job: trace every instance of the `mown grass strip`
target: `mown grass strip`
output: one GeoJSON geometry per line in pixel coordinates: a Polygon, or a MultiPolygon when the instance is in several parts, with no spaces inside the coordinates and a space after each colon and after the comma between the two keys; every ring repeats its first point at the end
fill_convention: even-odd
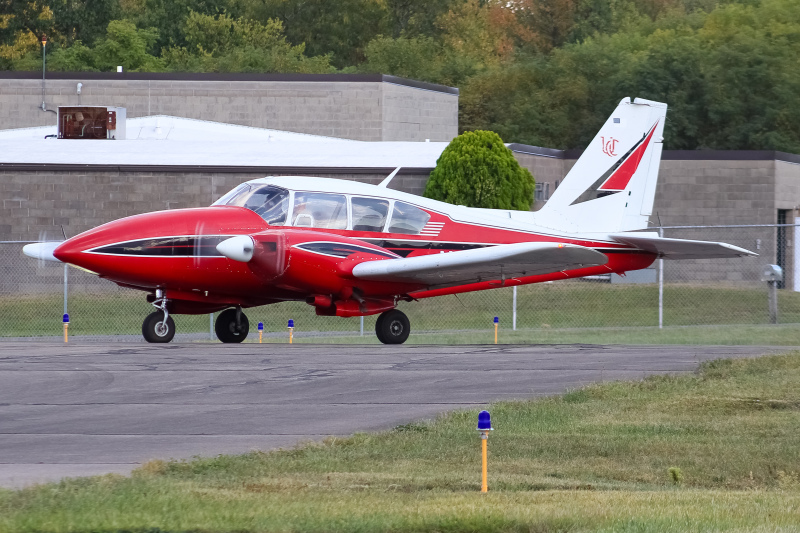
{"type": "MultiPolygon", "coordinates": [[[[545,331],[553,329],[582,328],[644,328],[658,326],[658,287],[654,285],[621,285],[580,281],[565,281],[518,287],[518,328],[545,331]]],[[[766,326],[769,321],[766,287],[751,286],[668,284],[664,293],[664,325],[668,327],[704,325],[733,325],[766,326]]],[[[493,316],[499,316],[501,329],[509,330],[512,318],[512,291],[509,287],[400,304],[399,308],[408,314],[414,331],[469,330],[492,329],[493,316]]],[[[71,289],[68,305],[71,320],[70,331],[73,335],[139,335],[143,318],[153,310],[140,291],[116,289],[108,282],[108,291],[92,293],[79,289],[71,289]]],[[[25,296],[7,295],[0,299],[0,336],[37,336],[60,335],[62,330],[63,297],[59,291],[48,295],[25,296]]],[[[263,321],[267,333],[285,333],[288,319],[296,320],[298,340],[305,331],[359,332],[359,318],[316,317],[314,308],[302,302],[286,302],[246,310],[254,333],[257,322],[263,321]]],[[[779,321],[785,324],[800,324],[800,293],[779,290],[779,321]]],[[[208,316],[174,315],[179,333],[207,333],[210,329],[208,316]]],[[[365,317],[365,335],[374,338],[375,316],[365,317]]]]}
{"type": "Polygon", "coordinates": [[[490,406],[496,430],[490,440],[490,494],[480,495],[479,442],[475,429],[477,410],[448,413],[434,420],[406,424],[387,432],[329,439],[287,450],[169,462],[151,460],[129,477],[111,476],[67,480],[20,491],[0,491],[0,531],[238,531],[796,531],[800,525],[800,453],[796,440],[800,422],[800,353],[743,360],[722,360],[703,364],[696,375],[650,377],[641,381],[597,384],[554,398],[500,403],[490,406]]]}

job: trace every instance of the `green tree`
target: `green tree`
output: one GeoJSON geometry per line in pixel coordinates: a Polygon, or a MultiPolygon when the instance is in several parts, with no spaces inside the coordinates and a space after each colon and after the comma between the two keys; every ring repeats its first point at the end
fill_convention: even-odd
{"type": "Polygon", "coordinates": [[[368,72],[388,74],[427,81],[441,81],[441,62],[439,58],[442,46],[431,37],[401,37],[397,38],[385,37],[378,37],[370,42],[367,46],[365,52],[367,59],[361,70],[368,72]]]}
{"type": "Polygon", "coordinates": [[[120,18],[119,0],[50,0],[43,3],[48,5],[53,14],[54,30],[62,39],[65,45],[69,45],[76,41],[81,41],[85,43],[90,43],[102,38],[106,32],[111,21],[120,18]]]}
{"type": "Polygon", "coordinates": [[[384,0],[389,16],[390,31],[393,37],[418,37],[422,36],[435,37],[440,34],[440,29],[436,25],[436,21],[452,8],[466,0],[384,0]]]}
{"type": "Polygon", "coordinates": [[[442,153],[427,183],[424,196],[454,204],[473,207],[501,209],[529,210],[532,203],[535,183],[533,175],[520,165],[498,135],[490,131],[475,131],[465,133],[455,138],[442,153]]]}
{"type": "Polygon", "coordinates": [[[157,39],[157,31],[153,29],[138,29],[133,22],[125,20],[114,20],[109,23],[105,38],[98,41],[94,49],[95,67],[102,71],[114,70],[121,65],[127,71],[158,71],[163,70],[163,61],[147,52],[155,43],[157,39]]]}
{"type": "Polygon", "coordinates": [[[158,33],[158,38],[153,47],[153,54],[159,57],[166,48],[187,46],[184,30],[186,20],[193,12],[205,15],[215,15],[225,13],[235,17],[242,16],[237,10],[231,8],[231,3],[236,0],[119,0],[125,18],[134,21],[139,28],[155,28],[158,33]]]}
{"type": "Polygon", "coordinates": [[[328,56],[308,57],[304,55],[304,45],[294,46],[287,42],[283,32],[282,23],[278,20],[268,20],[266,24],[245,18],[234,19],[226,14],[212,16],[193,12],[186,19],[184,30],[187,47],[173,47],[165,50],[163,56],[169,69],[182,71],[251,72],[279,72],[322,73],[331,71],[328,56]]]}
{"type": "Polygon", "coordinates": [[[283,23],[283,29],[288,41],[295,45],[304,45],[309,56],[319,56],[330,55],[333,66],[340,68],[356,65],[364,60],[364,47],[376,36],[387,33],[387,12],[382,0],[233,0],[233,9],[244,17],[266,24],[268,20],[277,19],[283,23]]]}

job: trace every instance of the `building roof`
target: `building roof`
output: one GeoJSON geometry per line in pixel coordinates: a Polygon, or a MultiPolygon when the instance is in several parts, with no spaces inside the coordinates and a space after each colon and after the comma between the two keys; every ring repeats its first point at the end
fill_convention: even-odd
{"type": "Polygon", "coordinates": [[[150,167],[230,167],[234,172],[258,168],[330,169],[422,168],[431,170],[448,142],[367,142],[234,125],[162,115],[126,119],[127,140],[83,140],[45,139],[46,135],[56,135],[56,126],[6,130],[0,131],[0,166],[41,165],[69,167],[129,166],[150,167]]]}
{"type": "MultiPolygon", "coordinates": [[[[199,141],[217,139],[222,139],[233,142],[264,142],[281,141],[304,142],[349,142],[358,143],[362,141],[269,129],[164,115],[154,115],[126,119],[126,140],[135,140],[199,141]]],[[[0,130],[0,141],[11,140],[43,140],[47,135],[57,135],[57,125],[48,126],[0,130]]]]}

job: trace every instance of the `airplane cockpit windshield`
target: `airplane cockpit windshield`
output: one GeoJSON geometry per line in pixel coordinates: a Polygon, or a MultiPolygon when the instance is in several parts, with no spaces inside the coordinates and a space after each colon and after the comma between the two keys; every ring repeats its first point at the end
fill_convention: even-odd
{"type": "Polygon", "coordinates": [[[269,225],[278,226],[285,225],[289,206],[289,191],[273,185],[258,185],[244,183],[218,200],[212,205],[227,205],[244,207],[253,211],[261,216],[269,225]]]}
{"type": "Polygon", "coordinates": [[[271,226],[286,226],[419,235],[423,230],[431,217],[429,213],[413,205],[397,200],[382,198],[351,196],[337,193],[302,191],[290,191],[272,184],[254,183],[243,183],[212,204],[216,206],[235,206],[244,207],[258,214],[271,226]]]}

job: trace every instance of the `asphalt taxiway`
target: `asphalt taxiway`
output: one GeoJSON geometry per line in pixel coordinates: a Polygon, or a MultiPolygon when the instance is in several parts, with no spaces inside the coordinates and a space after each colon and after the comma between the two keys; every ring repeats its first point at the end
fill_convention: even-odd
{"type": "Polygon", "coordinates": [[[598,381],[640,379],[649,374],[692,372],[704,360],[786,352],[784,347],[535,345],[396,346],[362,345],[253,344],[233,345],[212,344],[126,345],[74,341],[67,345],[46,342],[0,342],[0,486],[16,487],[67,477],[115,472],[124,474],[148,459],[175,459],[287,447],[328,436],[385,429],[454,409],[483,406],[492,401],[550,395],[598,381]]]}

